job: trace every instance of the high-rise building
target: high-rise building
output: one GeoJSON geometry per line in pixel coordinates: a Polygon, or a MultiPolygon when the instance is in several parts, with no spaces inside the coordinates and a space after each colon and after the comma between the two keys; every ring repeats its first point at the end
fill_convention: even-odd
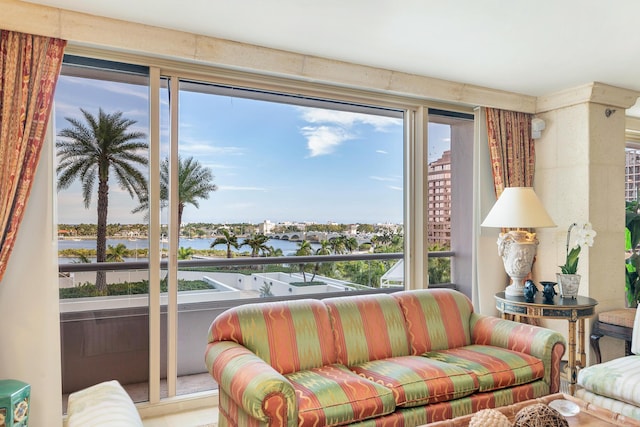
{"type": "Polygon", "coordinates": [[[625,201],[632,201],[637,200],[640,195],[637,190],[640,188],[640,149],[627,148],[626,152],[625,173],[625,201]]]}
{"type": "Polygon", "coordinates": [[[428,164],[428,210],[427,215],[428,221],[427,230],[427,234],[429,245],[437,243],[448,248],[450,247],[451,233],[451,154],[449,150],[443,152],[442,158],[428,164]]]}

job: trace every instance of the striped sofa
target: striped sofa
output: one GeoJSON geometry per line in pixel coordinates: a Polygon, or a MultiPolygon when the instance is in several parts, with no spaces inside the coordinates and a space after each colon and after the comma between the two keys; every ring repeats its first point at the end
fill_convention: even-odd
{"type": "Polygon", "coordinates": [[[447,288],[382,294],[250,304],[230,309],[218,316],[210,327],[205,359],[209,371],[219,385],[219,426],[414,426],[467,414],[486,408],[501,406],[557,392],[559,388],[559,364],[565,349],[564,337],[552,330],[476,314],[467,296],[447,288]]]}

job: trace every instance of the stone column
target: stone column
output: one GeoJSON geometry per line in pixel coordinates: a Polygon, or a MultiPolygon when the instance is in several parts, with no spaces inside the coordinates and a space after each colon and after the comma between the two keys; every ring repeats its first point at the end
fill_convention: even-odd
{"type": "MultiPolygon", "coordinates": [[[[633,106],[640,93],[598,83],[591,84],[539,98],[536,117],[543,119],[547,125],[540,138],[536,142],[536,163],[535,190],[556,223],[558,228],[537,230],[540,243],[533,274],[536,280],[555,280],[555,275],[566,258],[566,238],[569,225],[574,222],[590,222],[597,234],[593,247],[582,250],[577,273],[582,276],[579,294],[594,298],[599,301],[597,311],[623,307],[625,303],[624,292],[624,241],[625,115],[625,109],[633,106]]],[[[553,329],[562,330],[562,325],[556,324],[553,329]]]]}

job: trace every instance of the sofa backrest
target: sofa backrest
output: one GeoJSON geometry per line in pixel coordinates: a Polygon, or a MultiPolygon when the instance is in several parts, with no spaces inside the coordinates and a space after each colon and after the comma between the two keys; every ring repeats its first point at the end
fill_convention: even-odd
{"type": "Polygon", "coordinates": [[[268,363],[282,375],[335,363],[336,354],[331,325],[326,307],[321,301],[309,299],[280,302],[273,302],[243,305],[229,309],[215,319],[209,328],[209,343],[217,341],[234,341],[244,346],[268,363]]]}
{"type": "Polygon", "coordinates": [[[383,294],[351,296],[323,299],[328,308],[334,330],[335,343],[338,363],[350,366],[360,364],[368,361],[399,356],[405,356],[409,354],[409,345],[404,317],[397,301],[389,295],[383,294]]]}
{"type": "Polygon", "coordinates": [[[424,290],[403,291],[392,294],[399,303],[406,319],[411,351],[412,355],[419,355],[429,351],[435,351],[458,347],[470,344],[470,320],[473,309],[471,301],[463,294],[457,291],[448,289],[430,289],[424,290]]]}

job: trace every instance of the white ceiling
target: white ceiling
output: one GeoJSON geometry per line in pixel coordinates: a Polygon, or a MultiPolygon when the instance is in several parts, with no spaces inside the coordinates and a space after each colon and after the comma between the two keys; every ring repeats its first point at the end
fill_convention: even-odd
{"type": "Polygon", "coordinates": [[[97,1],[77,0],[28,0],[36,3],[125,20],[196,33],[263,46],[433,77],[535,96],[543,95],[595,81],[640,91],[640,1],[634,0],[260,0],[120,0],[97,1]]]}

